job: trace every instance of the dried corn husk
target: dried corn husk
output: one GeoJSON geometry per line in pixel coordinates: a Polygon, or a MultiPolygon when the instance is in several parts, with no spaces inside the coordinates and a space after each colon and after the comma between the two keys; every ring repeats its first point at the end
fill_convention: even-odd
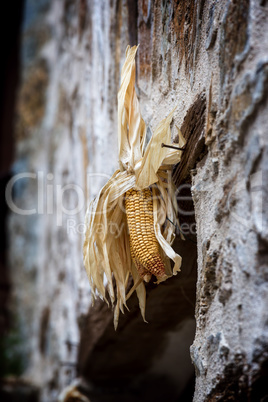
{"type": "MultiPolygon", "coordinates": [[[[181,151],[161,147],[161,143],[170,144],[171,140],[170,124],[173,116],[174,110],[159,124],[145,149],[146,126],[141,116],[140,108],[135,89],[135,58],[137,47],[126,48],[126,58],[121,75],[121,85],[118,95],[118,122],[119,168],[100,191],[98,195],[89,205],[86,215],[86,231],[83,252],[85,265],[94,298],[98,296],[109,302],[106,296],[104,283],[106,277],[108,295],[112,304],[116,303],[114,310],[114,323],[116,328],[118,323],[119,311],[123,309],[128,298],[136,290],[142,315],[145,321],[145,309],[146,293],[144,283],[138,274],[137,269],[131,258],[128,229],[124,207],[124,194],[131,189],[144,189],[151,186],[153,197],[154,230],[166,265],[166,276],[161,281],[178,272],[181,265],[181,257],[170,247],[175,237],[175,227],[169,220],[175,223],[177,219],[176,201],[173,188],[170,179],[171,166],[180,161],[181,151]],[[127,296],[126,292],[130,275],[135,283],[127,296]],[[120,229],[117,237],[110,232],[111,225],[116,225],[120,229]],[[174,261],[173,272],[170,266],[170,259],[174,261]],[[113,277],[116,285],[114,291],[113,277]]],[[[179,139],[178,147],[182,147],[186,143],[179,130],[179,139]]]]}

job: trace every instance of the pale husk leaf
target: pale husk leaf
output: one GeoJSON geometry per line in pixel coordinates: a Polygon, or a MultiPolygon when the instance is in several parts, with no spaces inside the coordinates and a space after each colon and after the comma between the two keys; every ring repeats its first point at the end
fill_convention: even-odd
{"type": "Polygon", "coordinates": [[[92,289],[93,297],[97,296],[96,289],[100,296],[106,299],[105,294],[105,288],[103,284],[104,273],[107,279],[107,290],[113,304],[115,298],[113,286],[113,276],[115,279],[120,299],[125,305],[125,286],[128,276],[131,271],[131,262],[128,235],[124,208],[123,197],[126,191],[133,187],[136,178],[126,172],[117,171],[101,190],[95,200],[90,203],[86,216],[87,229],[86,231],[83,251],[84,253],[84,263],[92,289]]]}
{"type": "Polygon", "coordinates": [[[130,48],[128,45],[126,52],[126,58],[121,75],[121,85],[118,94],[118,133],[119,155],[119,162],[121,170],[130,168],[134,169],[135,164],[140,160],[142,156],[146,133],[146,126],[141,116],[139,102],[136,95],[135,86],[135,57],[137,49],[137,45],[130,48]]]}
{"type": "MultiPolygon", "coordinates": [[[[153,194],[153,204],[154,224],[154,228],[156,237],[161,247],[167,256],[174,262],[173,272],[174,276],[179,270],[180,272],[181,260],[181,256],[175,253],[170,244],[161,232],[161,228],[158,221],[158,210],[159,206],[158,195],[155,187],[152,188],[153,194]]],[[[174,232],[174,229],[170,229],[171,231],[173,230],[174,232]]],[[[159,182],[158,185],[159,187],[159,182]]]]}
{"type": "Polygon", "coordinates": [[[162,143],[167,144],[171,144],[171,134],[170,125],[175,109],[173,109],[169,115],[159,123],[149,142],[139,167],[136,166],[135,170],[136,172],[136,188],[143,189],[148,187],[155,183],[159,181],[158,171],[162,165],[172,165],[179,162],[181,155],[181,151],[160,146],[162,143]]]}

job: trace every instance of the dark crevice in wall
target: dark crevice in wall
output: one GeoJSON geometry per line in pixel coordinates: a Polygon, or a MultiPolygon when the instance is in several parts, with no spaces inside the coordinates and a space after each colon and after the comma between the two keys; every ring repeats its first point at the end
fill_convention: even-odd
{"type": "Polygon", "coordinates": [[[39,345],[40,352],[44,355],[46,354],[47,342],[47,333],[49,324],[50,316],[50,309],[49,307],[45,307],[43,310],[40,324],[40,328],[39,345]]]}
{"type": "Polygon", "coordinates": [[[207,148],[205,144],[205,136],[204,138],[206,115],[206,99],[204,94],[200,94],[189,109],[184,119],[181,129],[182,134],[186,140],[185,150],[182,155],[180,163],[175,166],[173,170],[173,180],[177,189],[178,215],[180,223],[180,230],[186,239],[196,244],[196,227],[194,205],[191,192],[191,172],[195,169],[197,162],[203,158],[207,152],[207,148]]]}
{"type": "Polygon", "coordinates": [[[129,312],[120,315],[119,326],[115,333],[113,326],[113,313],[104,302],[100,300],[90,310],[81,329],[81,338],[78,362],[78,375],[82,377],[91,388],[89,396],[91,401],[106,400],[110,402],[145,401],[152,400],[156,402],[166,400],[177,402],[182,394],[185,402],[192,401],[194,389],[194,371],[190,359],[189,347],[193,341],[195,330],[194,314],[195,310],[196,278],[197,261],[196,244],[188,240],[183,241],[178,235],[173,245],[175,250],[182,256],[183,263],[179,274],[158,285],[151,282],[146,285],[147,291],[146,316],[148,324],[144,323],[141,317],[136,296],[131,297],[128,302],[129,312]],[[172,367],[174,367],[176,380],[172,374],[172,367]]]}
{"type": "Polygon", "coordinates": [[[187,113],[182,126],[182,132],[187,141],[186,147],[180,164],[175,167],[173,173],[173,180],[177,188],[178,212],[180,223],[173,246],[174,250],[182,256],[182,263],[181,272],[158,286],[151,282],[146,285],[147,294],[146,313],[147,324],[142,321],[136,296],[132,295],[128,302],[129,312],[120,315],[119,326],[115,333],[113,326],[113,313],[105,303],[100,300],[90,309],[81,326],[81,340],[79,348],[78,367],[78,373],[92,389],[89,393],[90,400],[98,402],[101,396],[110,401],[145,401],[152,400],[156,402],[165,400],[174,401],[192,401],[195,381],[193,366],[191,362],[189,349],[195,334],[195,311],[197,268],[197,249],[195,215],[194,206],[191,193],[191,170],[195,168],[197,162],[206,154],[206,148],[204,142],[206,99],[204,94],[200,94],[187,113]],[[176,374],[171,375],[171,367],[175,367],[176,374]],[[182,232],[185,240],[180,237],[182,232]]]}

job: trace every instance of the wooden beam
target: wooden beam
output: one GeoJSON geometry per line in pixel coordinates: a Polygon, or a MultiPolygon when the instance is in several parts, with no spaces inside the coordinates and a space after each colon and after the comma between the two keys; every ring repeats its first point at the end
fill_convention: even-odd
{"type": "Polygon", "coordinates": [[[181,131],[186,141],[185,151],[183,153],[180,163],[175,166],[173,173],[173,178],[174,182],[177,187],[189,176],[191,170],[195,167],[196,163],[205,152],[205,139],[204,134],[206,111],[206,101],[205,94],[200,94],[195,101],[188,111],[184,119],[181,129],[181,131]]]}

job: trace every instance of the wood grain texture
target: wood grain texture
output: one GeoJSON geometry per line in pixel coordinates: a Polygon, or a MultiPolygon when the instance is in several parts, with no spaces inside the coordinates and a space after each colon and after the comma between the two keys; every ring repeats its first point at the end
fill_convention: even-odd
{"type": "Polygon", "coordinates": [[[180,163],[175,166],[173,173],[173,178],[174,182],[177,187],[189,176],[191,170],[195,167],[196,163],[206,151],[205,144],[204,130],[205,126],[206,104],[206,99],[204,94],[200,94],[195,101],[188,111],[186,115],[182,126],[181,131],[186,141],[185,151],[183,153],[180,163]]]}

